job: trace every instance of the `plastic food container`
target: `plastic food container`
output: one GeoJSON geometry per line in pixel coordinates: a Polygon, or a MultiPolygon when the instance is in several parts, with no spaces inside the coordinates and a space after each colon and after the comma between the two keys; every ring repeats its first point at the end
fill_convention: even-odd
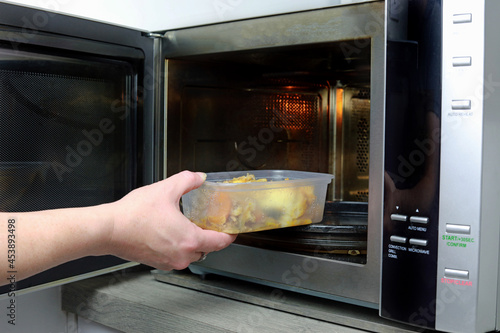
{"type": "Polygon", "coordinates": [[[201,187],[182,196],[183,212],[186,217],[202,228],[233,234],[309,224],[322,221],[323,217],[327,186],[332,180],[334,175],[319,173],[282,170],[259,170],[255,171],[245,171],[208,173],[206,181],[201,187]],[[247,178],[253,175],[257,181],[245,182],[231,182],[240,177],[247,178]]]}

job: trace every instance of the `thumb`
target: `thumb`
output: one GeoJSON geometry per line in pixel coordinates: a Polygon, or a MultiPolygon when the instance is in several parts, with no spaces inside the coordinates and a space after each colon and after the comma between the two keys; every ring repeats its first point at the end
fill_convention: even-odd
{"type": "Polygon", "coordinates": [[[201,186],[205,180],[207,176],[205,173],[199,172],[183,171],[170,177],[169,180],[171,182],[171,186],[176,189],[174,190],[182,196],[184,194],[201,186]]]}

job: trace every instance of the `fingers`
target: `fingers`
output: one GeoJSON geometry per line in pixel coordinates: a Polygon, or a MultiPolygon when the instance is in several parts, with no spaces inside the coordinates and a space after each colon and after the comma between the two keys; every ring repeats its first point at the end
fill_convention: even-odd
{"type": "Polygon", "coordinates": [[[212,253],[223,249],[230,245],[236,238],[236,235],[231,235],[214,231],[199,229],[199,232],[195,232],[197,240],[190,240],[186,244],[192,244],[190,245],[182,246],[177,250],[179,251],[176,256],[170,257],[167,261],[167,265],[162,267],[156,267],[160,269],[174,269],[179,270],[187,267],[194,262],[201,262],[212,253]],[[194,245],[191,241],[195,241],[194,245]]]}
{"type": "Polygon", "coordinates": [[[236,239],[237,235],[228,234],[210,230],[201,230],[198,247],[195,252],[203,252],[208,253],[218,251],[223,249],[230,245],[236,239]]]}
{"type": "Polygon", "coordinates": [[[179,209],[179,200],[183,194],[202,185],[206,177],[205,173],[198,173],[187,171],[183,171],[164,180],[135,190],[113,205],[115,213],[113,230],[109,240],[110,246],[109,253],[128,260],[140,262],[147,265],[161,269],[182,269],[186,267],[192,262],[197,261],[202,257],[202,253],[208,253],[220,250],[228,246],[235,240],[236,236],[201,229],[184,216],[179,209]],[[143,232],[137,233],[138,227],[143,232]]]}
{"type": "Polygon", "coordinates": [[[201,252],[200,257],[199,259],[194,262],[201,262],[205,260],[208,254],[209,253],[203,252],[201,252]]]}
{"type": "Polygon", "coordinates": [[[206,251],[194,251],[194,261],[193,258],[187,265],[193,262],[200,262],[204,261],[211,252],[215,252],[221,250],[229,245],[236,239],[236,235],[230,235],[207,230],[202,230],[205,237],[205,243],[201,245],[202,248],[206,248],[206,251]]]}
{"type": "Polygon", "coordinates": [[[168,183],[167,188],[173,192],[173,193],[177,193],[181,196],[185,194],[190,191],[195,189],[202,185],[206,178],[206,173],[197,172],[183,171],[171,176],[167,179],[168,183]]]}

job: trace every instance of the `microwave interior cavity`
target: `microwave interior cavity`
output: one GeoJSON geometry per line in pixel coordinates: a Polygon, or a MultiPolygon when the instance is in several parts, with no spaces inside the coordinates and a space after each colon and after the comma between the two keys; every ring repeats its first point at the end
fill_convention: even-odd
{"type": "Polygon", "coordinates": [[[335,178],[328,191],[325,220],[320,224],[271,232],[259,232],[239,237],[238,242],[281,250],[349,260],[356,257],[361,264],[365,262],[366,246],[368,190],[369,184],[371,39],[358,39],[333,42],[171,58],[166,60],[166,95],[167,99],[166,136],[167,147],[166,170],[167,175],[186,169],[207,172],[270,169],[299,170],[334,174],[335,178]],[[349,51],[355,48],[358,52],[353,56],[349,51]]]}
{"type": "Polygon", "coordinates": [[[344,51],[347,41],[334,43],[207,55],[167,60],[167,169],[169,174],[185,169],[208,172],[265,169],[291,169],[307,171],[332,173],[336,176],[330,194],[330,201],[367,201],[368,187],[370,100],[370,47],[363,48],[356,58],[345,58],[344,51]]]}

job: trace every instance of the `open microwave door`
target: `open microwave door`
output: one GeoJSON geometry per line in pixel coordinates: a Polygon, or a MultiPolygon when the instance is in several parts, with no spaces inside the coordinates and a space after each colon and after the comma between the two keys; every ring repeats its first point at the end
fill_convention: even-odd
{"type": "MultiPolygon", "coordinates": [[[[155,127],[157,112],[154,99],[158,83],[153,77],[153,54],[155,42],[144,32],[10,4],[0,3],[0,207],[2,211],[13,212],[12,218],[16,220],[16,212],[95,205],[119,199],[131,190],[158,179],[157,155],[154,150],[159,136],[155,127]]],[[[13,289],[20,292],[47,287],[135,265],[137,265],[112,256],[84,258],[67,263],[31,277],[0,288],[0,295],[4,295],[13,289]]],[[[15,277],[16,267],[14,259],[11,268],[15,277]]]]}
{"type": "MultiPolygon", "coordinates": [[[[165,90],[165,151],[164,173],[166,177],[184,169],[207,172],[270,170],[295,170],[335,174],[325,208],[332,212],[349,211],[349,218],[332,216],[326,224],[316,224],[318,232],[301,229],[292,235],[281,229],[272,234],[243,234],[226,249],[213,253],[203,262],[192,263],[189,267],[196,274],[213,273],[328,298],[345,300],[377,309],[379,303],[380,243],[382,208],[384,101],[385,77],[384,2],[376,1],[357,5],[333,6],[329,8],[241,20],[185,29],[170,30],[160,34],[165,90]],[[285,278],[290,268],[311,261],[320,263],[308,279],[285,278]],[[354,242],[331,241],[335,237],[331,227],[319,232],[320,225],[338,226],[352,229],[354,242]],[[352,29],[365,26],[367,21],[377,29],[352,29]]],[[[346,240],[340,236],[335,240],[346,240]]]]}

